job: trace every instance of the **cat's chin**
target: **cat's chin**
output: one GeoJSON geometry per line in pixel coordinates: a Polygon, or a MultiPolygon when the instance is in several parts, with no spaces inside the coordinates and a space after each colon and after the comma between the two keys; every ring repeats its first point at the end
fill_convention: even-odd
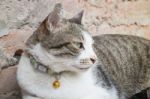
{"type": "Polygon", "coordinates": [[[54,72],[52,73],[59,73],[63,72],[61,73],[65,72],[68,73],[66,72],[71,73],[76,73],[74,74],[79,73],[80,73],[88,71],[92,66],[85,67],[83,68],[84,67],[73,66],[71,67],[73,68],[60,70],[56,69],[58,70],[50,69],[54,72]]]}
{"type": "Polygon", "coordinates": [[[84,71],[88,70],[91,66],[87,67],[81,67],[75,66],[75,68],[80,70],[84,71]]]}
{"type": "Polygon", "coordinates": [[[73,68],[74,68],[76,72],[85,72],[89,70],[89,69],[93,67],[90,65],[88,66],[83,66],[85,67],[79,66],[73,66],[73,68]]]}
{"type": "Polygon", "coordinates": [[[87,68],[85,68],[73,67],[72,69],[64,70],[58,70],[60,71],[56,70],[52,70],[54,74],[55,73],[62,73],[60,72],[64,73],[63,72],[69,73],[73,73],[77,74],[75,73],[80,73],[88,71],[91,67],[87,68]]]}

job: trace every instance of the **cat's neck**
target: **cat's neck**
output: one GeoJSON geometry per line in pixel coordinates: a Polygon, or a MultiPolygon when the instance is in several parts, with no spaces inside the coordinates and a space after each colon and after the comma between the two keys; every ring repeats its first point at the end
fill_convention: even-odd
{"type": "Polygon", "coordinates": [[[45,65],[49,65],[49,58],[51,57],[52,59],[52,56],[48,56],[48,55],[44,49],[42,48],[40,43],[37,43],[36,45],[31,48],[29,48],[27,49],[27,53],[29,53],[29,54],[34,56],[38,61],[45,65]]]}

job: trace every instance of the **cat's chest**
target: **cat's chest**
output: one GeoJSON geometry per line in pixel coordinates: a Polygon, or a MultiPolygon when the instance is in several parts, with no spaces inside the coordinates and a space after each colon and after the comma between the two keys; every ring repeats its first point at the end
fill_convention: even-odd
{"type": "Polygon", "coordinates": [[[19,64],[19,68],[18,73],[19,77],[19,82],[22,88],[29,92],[29,93],[34,94],[45,99],[99,99],[100,96],[101,98],[102,99],[116,99],[118,98],[112,98],[112,96],[115,97],[115,93],[111,92],[108,90],[106,90],[106,89],[96,85],[95,79],[92,74],[92,69],[86,72],[75,77],[70,75],[61,75],[59,80],[60,82],[60,87],[56,89],[53,86],[53,84],[56,79],[56,78],[45,73],[42,73],[38,71],[33,69],[29,62],[27,58],[24,58],[22,62],[22,63],[19,64]]]}
{"type": "Polygon", "coordinates": [[[92,79],[86,79],[83,77],[79,77],[78,79],[66,77],[67,76],[62,76],[59,81],[60,81],[60,87],[56,89],[53,86],[53,82],[56,80],[52,78],[49,82],[45,82],[45,85],[43,82],[43,86],[46,85],[47,85],[48,90],[47,92],[51,93],[51,96],[49,96],[53,99],[81,99],[85,97],[83,96],[88,96],[90,92],[91,93],[95,93],[98,89],[91,80],[92,79]]]}

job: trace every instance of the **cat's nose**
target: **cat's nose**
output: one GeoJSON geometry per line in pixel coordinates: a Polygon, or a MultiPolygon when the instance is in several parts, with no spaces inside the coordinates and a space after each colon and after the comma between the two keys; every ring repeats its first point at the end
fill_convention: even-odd
{"type": "Polygon", "coordinates": [[[95,55],[89,59],[91,60],[93,64],[96,62],[97,58],[95,55]]]}

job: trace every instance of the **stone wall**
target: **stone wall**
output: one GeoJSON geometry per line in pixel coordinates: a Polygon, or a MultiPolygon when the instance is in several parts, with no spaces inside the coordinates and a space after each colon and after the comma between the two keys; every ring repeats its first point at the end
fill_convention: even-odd
{"type": "Polygon", "coordinates": [[[55,3],[60,1],[63,5],[66,12],[65,15],[69,17],[73,16],[73,14],[77,13],[82,10],[84,10],[84,14],[82,23],[84,24],[85,28],[87,28],[93,35],[106,34],[125,34],[141,36],[150,39],[150,5],[150,0],[43,0],[30,0],[1,0],[0,5],[0,14],[1,12],[0,20],[0,46],[4,47],[9,54],[13,55],[16,50],[22,48],[24,48],[24,43],[25,41],[32,33],[40,23],[48,14],[52,9],[53,8],[55,3]]]}
{"type": "MultiPolygon", "coordinates": [[[[135,35],[143,37],[150,39],[150,0],[0,0],[0,14],[1,12],[0,19],[0,46],[4,48],[5,52],[13,56],[17,49],[24,49],[25,47],[24,43],[26,40],[33,32],[37,27],[53,8],[55,3],[60,1],[63,5],[66,12],[65,14],[68,18],[81,11],[82,10],[84,10],[84,14],[82,22],[87,29],[93,34],[91,35],[112,34],[122,34],[135,35]]],[[[15,77],[16,73],[15,74],[16,69],[14,68],[8,68],[11,70],[5,70],[1,72],[0,77],[0,92],[4,91],[5,89],[5,92],[10,92],[15,89],[16,82],[11,80],[16,78],[15,77]],[[5,77],[10,78],[12,78],[7,80],[7,82],[13,83],[13,86],[8,87],[11,88],[6,90],[3,86],[6,86],[10,84],[4,82],[6,81],[5,77]],[[10,71],[7,74],[6,71],[10,71]]]]}

